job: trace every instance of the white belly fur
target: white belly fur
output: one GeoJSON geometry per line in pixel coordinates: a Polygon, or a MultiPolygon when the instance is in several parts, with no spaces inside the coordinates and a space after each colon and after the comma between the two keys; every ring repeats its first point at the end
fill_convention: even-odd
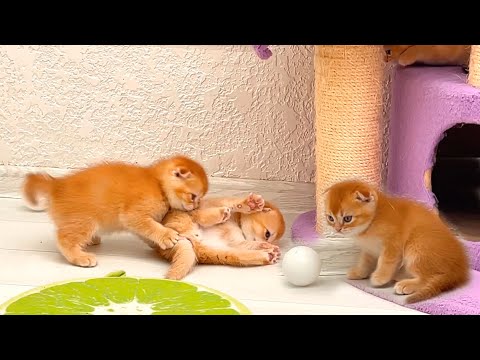
{"type": "Polygon", "coordinates": [[[229,248],[228,243],[224,238],[223,240],[219,233],[215,228],[208,228],[206,229],[199,229],[200,241],[204,244],[214,248],[222,248],[224,249],[229,248]]]}

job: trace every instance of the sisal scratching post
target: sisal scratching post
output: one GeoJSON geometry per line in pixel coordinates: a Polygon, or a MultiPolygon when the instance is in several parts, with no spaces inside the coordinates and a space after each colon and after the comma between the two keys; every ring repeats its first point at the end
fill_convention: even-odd
{"type": "Polygon", "coordinates": [[[315,101],[316,123],[316,196],[317,208],[316,231],[323,235],[325,227],[324,204],[324,191],[333,184],[339,181],[355,178],[381,185],[382,138],[381,123],[382,119],[385,64],[383,60],[384,54],[382,46],[337,45],[331,46],[321,45],[315,47],[315,101]]]}
{"type": "Polygon", "coordinates": [[[479,88],[480,88],[480,45],[472,45],[471,49],[469,67],[468,83],[473,86],[479,88]]]}

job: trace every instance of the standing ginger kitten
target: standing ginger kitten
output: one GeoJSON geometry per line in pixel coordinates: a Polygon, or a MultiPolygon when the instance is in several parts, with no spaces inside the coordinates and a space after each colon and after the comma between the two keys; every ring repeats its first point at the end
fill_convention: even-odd
{"type": "Polygon", "coordinates": [[[471,47],[470,45],[383,45],[386,52],[386,62],[394,61],[403,66],[407,66],[416,63],[428,65],[460,65],[468,68],[469,63],[471,47]]]}
{"type": "Polygon", "coordinates": [[[165,250],[152,245],[160,256],[172,262],[166,277],[170,279],[179,280],[183,278],[192,270],[196,263],[238,266],[256,266],[274,264],[278,260],[280,253],[279,247],[275,245],[283,235],[285,231],[285,224],[283,216],[277,207],[266,201],[259,195],[251,194],[245,198],[219,198],[203,199],[200,208],[189,213],[176,210],[171,210],[165,217],[163,221],[164,225],[174,229],[189,239],[179,241],[173,248],[165,250]]]}
{"type": "Polygon", "coordinates": [[[361,249],[359,261],[347,274],[348,279],[364,279],[370,277],[371,285],[377,287],[385,285],[398,277],[400,268],[409,278],[396,282],[394,289],[396,293],[408,295],[406,302],[411,303],[425,300],[466,283],[469,277],[469,262],[462,244],[436,214],[420,204],[408,199],[389,196],[366,183],[358,181],[345,181],[333,185],[326,193],[326,211],[327,223],[340,234],[354,238],[361,249]]]}
{"type": "Polygon", "coordinates": [[[97,264],[95,255],[84,250],[87,245],[100,243],[100,234],[125,230],[136,234],[145,240],[153,242],[163,249],[172,248],[181,238],[177,231],[159,224],[170,208],[188,211],[198,208],[200,200],[208,190],[208,179],[203,167],[196,162],[184,156],[169,157],[146,167],[123,163],[109,163],[93,166],[60,178],[55,178],[46,174],[28,174],[23,185],[23,197],[30,208],[36,210],[48,209],[51,217],[57,228],[57,242],[60,251],[69,262],[77,266],[92,267],[97,264]]]}

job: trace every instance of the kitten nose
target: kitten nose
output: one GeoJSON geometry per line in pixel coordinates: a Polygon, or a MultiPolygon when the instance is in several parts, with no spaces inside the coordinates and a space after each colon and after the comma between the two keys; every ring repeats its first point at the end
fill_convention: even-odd
{"type": "Polygon", "coordinates": [[[335,225],[334,227],[337,232],[340,232],[342,228],[342,226],[340,225],[335,225]]]}

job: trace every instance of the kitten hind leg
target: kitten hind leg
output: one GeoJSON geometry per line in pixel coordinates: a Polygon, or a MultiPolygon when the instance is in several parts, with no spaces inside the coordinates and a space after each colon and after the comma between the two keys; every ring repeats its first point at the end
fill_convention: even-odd
{"type": "Polygon", "coordinates": [[[400,251],[394,247],[386,246],[381,253],[378,259],[377,264],[375,271],[371,274],[370,278],[370,282],[372,286],[377,287],[383,286],[392,281],[399,268],[402,259],[402,255],[400,251]]]}
{"type": "Polygon", "coordinates": [[[172,249],[164,250],[157,247],[156,252],[163,258],[171,262],[171,265],[165,277],[165,278],[173,280],[181,280],[190,273],[196,264],[197,260],[193,246],[191,242],[187,240],[180,240],[172,249]]]}
{"type": "Polygon", "coordinates": [[[351,280],[356,280],[365,279],[369,277],[374,270],[376,264],[376,260],[373,256],[369,254],[362,250],[359,257],[358,263],[350,269],[347,273],[347,278],[351,280]]]}
{"type": "Polygon", "coordinates": [[[101,237],[96,235],[94,235],[91,239],[90,245],[97,245],[101,244],[101,237]]]}
{"type": "Polygon", "coordinates": [[[396,283],[394,287],[395,293],[399,295],[409,295],[417,291],[422,285],[422,283],[419,278],[414,278],[410,279],[407,279],[401,280],[396,283]]]}
{"type": "Polygon", "coordinates": [[[57,244],[60,251],[69,262],[77,266],[84,267],[93,267],[97,265],[97,262],[95,254],[89,253],[83,249],[91,242],[94,226],[84,226],[74,225],[76,226],[60,227],[57,232],[57,244]]]}

